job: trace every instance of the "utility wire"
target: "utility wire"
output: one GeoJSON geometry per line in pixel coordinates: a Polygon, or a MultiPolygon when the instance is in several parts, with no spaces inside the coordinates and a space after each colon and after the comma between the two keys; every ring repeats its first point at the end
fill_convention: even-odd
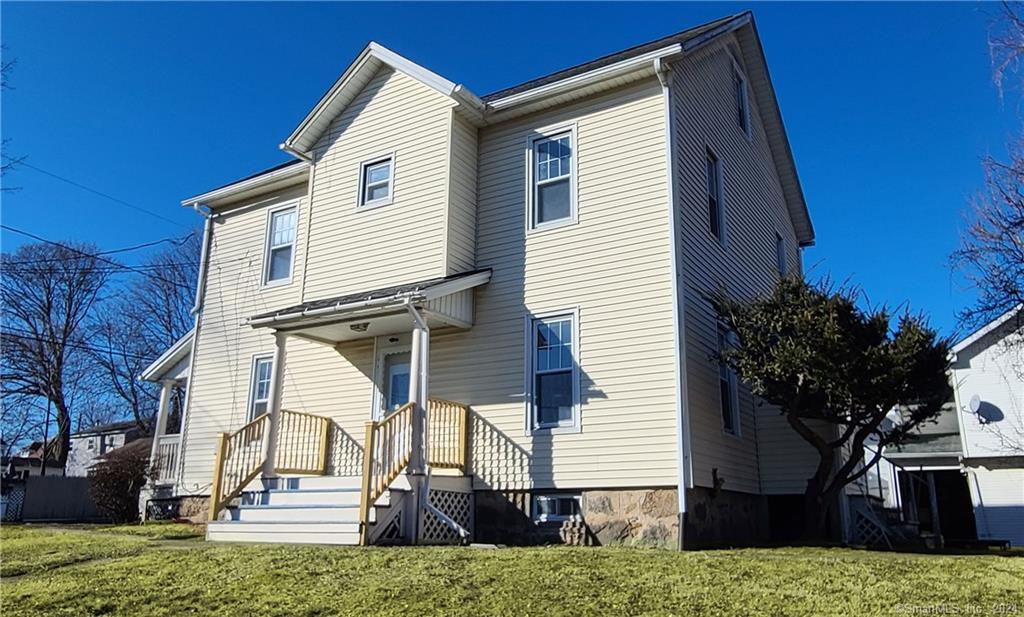
{"type": "Polygon", "coordinates": [[[80,255],[102,261],[115,267],[134,272],[147,276],[184,289],[190,289],[185,285],[132,266],[127,266],[95,254],[82,251],[55,241],[49,240],[31,233],[11,227],[7,225],[0,224],[0,228],[21,235],[49,244],[60,247],[80,255]]]}
{"type": "MultiPolygon", "coordinates": [[[[123,248],[107,250],[94,253],[97,255],[107,255],[133,251],[157,245],[163,243],[169,243],[176,246],[180,246],[195,234],[191,232],[185,236],[177,239],[173,238],[165,238],[133,246],[123,248]]],[[[13,260],[3,261],[4,266],[37,264],[64,261],[60,258],[41,258],[15,261],[13,260]]],[[[135,267],[150,267],[146,265],[134,266],[135,267]]]]}
{"type": "MultiPolygon", "coordinates": [[[[93,352],[119,356],[142,361],[148,361],[148,358],[138,354],[123,352],[108,348],[103,348],[82,343],[68,342],[60,343],[64,346],[93,352]]],[[[56,343],[57,341],[40,337],[27,331],[20,331],[9,328],[0,330],[0,334],[7,336],[44,343],[56,343]]]]}
{"type": "Polygon", "coordinates": [[[149,215],[167,222],[183,227],[189,227],[189,226],[169,218],[151,210],[141,207],[70,179],[59,175],[36,166],[22,160],[18,164],[71,185],[109,200],[129,208],[149,215]]]}

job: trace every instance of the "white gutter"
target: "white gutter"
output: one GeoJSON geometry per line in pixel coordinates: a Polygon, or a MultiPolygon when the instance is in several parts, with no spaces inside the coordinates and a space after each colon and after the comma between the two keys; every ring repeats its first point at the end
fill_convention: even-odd
{"type": "Polygon", "coordinates": [[[306,173],[309,164],[292,164],[277,170],[256,176],[243,181],[228,185],[200,195],[181,201],[182,206],[192,206],[197,203],[207,203],[225,198],[238,193],[257,188],[263,185],[306,173]]]}
{"type": "Polygon", "coordinates": [[[422,298],[422,294],[418,291],[411,291],[390,296],[347,303],[340,303],[316,309],[309,309],[255,319],[251,318],[247,319],[242,323],[255,327],[307,317],[313,317],[337,313],[385,306],[389,304],[397,304],[422,298]]]}
{"type": "Polygon", "coordinates": [[[312,164],[313,160],[312,157],[294,148],[287,143],[279,143],[279,149],[293,155],[302,160],[308,163],[312,164]]]}
{"type": "Polygon", "coordinates": [[[681,261],[682,244],[680,238],[678,215],[680,209],[677,200],[675,187],[676,161],[673,136],[674,130],[670,77],[670,67],[665,64],[663,58],[657,57],[653,62],[655,72],[661,84],[664,104],[664,136],[668,169],[667,188],[669,207],[669,226],[673,309],[672,322],[675,341],[673,361],[675,393],[677,405],[676,424],[677,468],[677,495],[679,515],[678,549],[685,549],[685,539],[687,512],[686,492],[692,477],[692,463],[686,370],[685,287],[685,274],[681,261]]]}

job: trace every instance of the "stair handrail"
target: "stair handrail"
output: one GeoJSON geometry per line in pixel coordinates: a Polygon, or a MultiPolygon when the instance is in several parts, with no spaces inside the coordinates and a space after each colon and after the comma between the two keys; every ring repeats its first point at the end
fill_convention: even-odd
{"type": "Polygon", "coordinates": [[[330,418],[293,410],[281,409],[279,418],[278,443],[275,460],[275,471],[279,473],[308,474],[326,474],[328,460],[328,447],[331,424],[330,418]]]}
{"type": "Polygon", "coordinates": [[[427,420],[428,428],[428,445],[427,462],[431,467],[457,469],[465,475],[467,469],[468,457],[469,407],[465,404],[438,398],[429,398],[427,420]]]}
{"type": "Polygon", "coordinates": [[[368,542],[369,513],[374,504],[402,472],[410,462],[412,451],[412,422],[414,410],[414,403],[407,403],[379,421],[366,421],[365,430],[362,485],[359,516],[360,526],[360,543],[364,545],[368,542]]]}
{"type": "Polygon", "coordinates": [[[265,459],[262,444],[266,434],[270,415],[264,413],[232,433],[219,432],[216,450],[213,479],[211,488],[209,518],[213,522],[225,505],[240,494],[246,485],[257,477],[262,469],[265,459]]]}

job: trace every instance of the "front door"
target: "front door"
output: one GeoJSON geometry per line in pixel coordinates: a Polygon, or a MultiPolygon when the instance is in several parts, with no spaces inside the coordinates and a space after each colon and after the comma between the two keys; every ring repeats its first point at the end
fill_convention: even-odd
{"type": "Polygon", "coordinates": [[[384,373],[385,381],[383,385],[384,417],[409,402],[410,364],[410,352],[406,351],[384,355],[384,373]]]}

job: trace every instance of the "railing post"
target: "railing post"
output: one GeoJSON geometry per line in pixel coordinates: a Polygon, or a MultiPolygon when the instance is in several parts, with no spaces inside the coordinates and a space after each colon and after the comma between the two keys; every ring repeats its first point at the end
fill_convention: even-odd
{"type": "Polygon", "coordinates": [[[226,453],[227,440],[228,436],[226,433],[219,433],[216,448],[214,470],[211,488],[210,503],[210,508],[208,518],[212,521],[217,520],[217,516],[221,507],[220,501],[222,493],[223,469],[226,453]]]}
{"type": "Polygon", "coordinates": [[[275,332],[275,349],[272,368],[272,377],[269,394],[268,425],[262,450],[264,460],[262,473],[265,478],[275,477],[276,456],[277,452],[284,370],[286,358],[286,347],[287,335],[282,332],[275,332]]]}
{"type": "Polygon", "coordinates": [[[365,424],[365,430],[362,485],[359,517],[360,523],[360,544],[365,546],[368,542],[368,535],[369,513],[372,504],[370,503],[371,483],[374,476],[374,443],[376,423],[368,420],[365,424]]]}
{"type": "Polygon", "coordinates": [[[468,451],[469,429],[470,416],[468,406],[463,405],[460,409],[460,417],[458,449],[458,461],[463,474],[467,474],[468,464],[468,451]]]}
{"type": "Polygon", "coordinates": [[[331,421],[325,417],[321,422],[320,449],[319,466],[321,474],[325,474],[327,470],[328,460],[329,437],[331,421]]]}

